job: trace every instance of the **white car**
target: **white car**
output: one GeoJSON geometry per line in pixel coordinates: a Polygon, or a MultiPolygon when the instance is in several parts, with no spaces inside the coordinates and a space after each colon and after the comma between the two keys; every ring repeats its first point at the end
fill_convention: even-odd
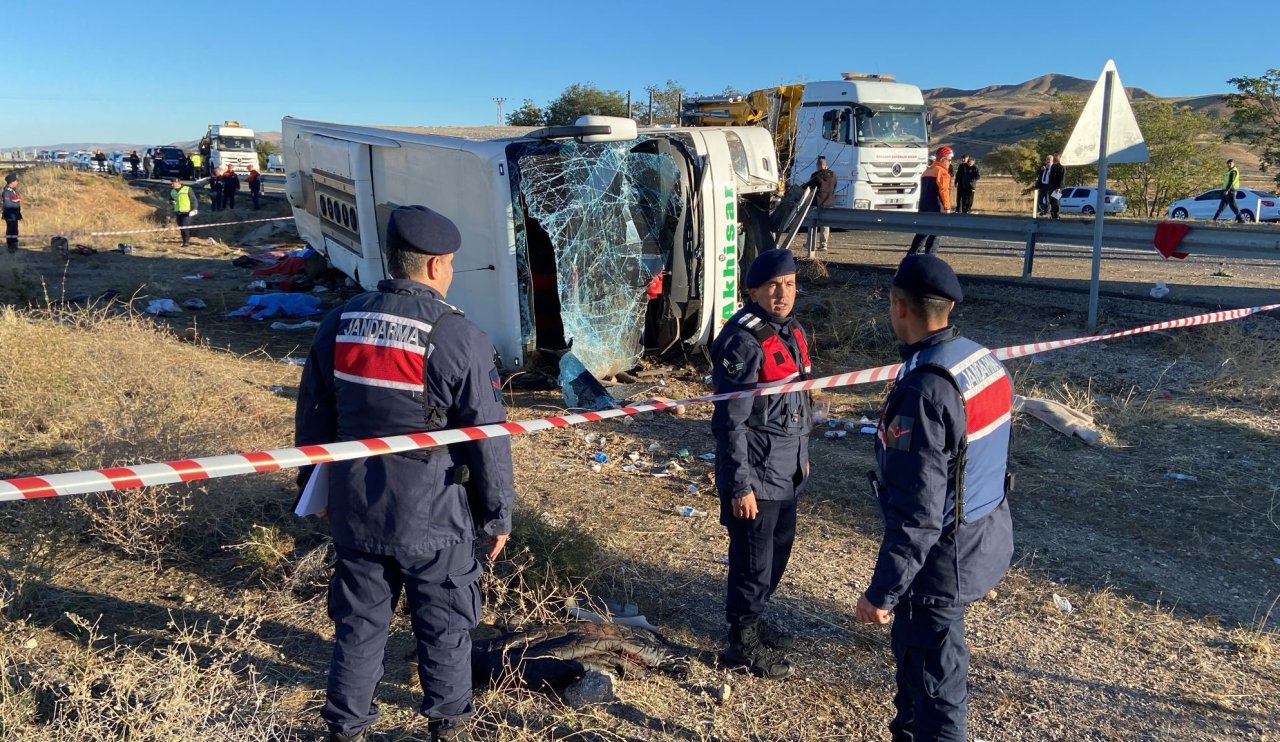
{"type": "MultiPolygon", "coordinates": [[[[1065,213],[1077,213],[1091,216],[1095,211],[1097,187],[1063,187],[1060,202],[1060,212],[1065,213]]],[[[1104,199],[1104,214],[1116,214],[1125,212],[1127,208],[1127,199],[1113,190],[1107,189],[1104,199]]]]}
{"type": "MultiPolygon", "coordinates": [[[[1253,222],[1255,215],[1262,221],[1280,221],[1280,197],[1273,193],[1251,189],[1237,189],[1236,194],[1236,204],[1246,222],[1253,222]]],[[[1192,197],[1173,202],[1168,209],[1168,216],[1177,219],[1212,219],[1217,211],[1221,200],[1222,189],[1214,189],[1192,197]]],[[[1219,219],[1235,219],[1229,207],[1225,207],[1219,219]]]]}

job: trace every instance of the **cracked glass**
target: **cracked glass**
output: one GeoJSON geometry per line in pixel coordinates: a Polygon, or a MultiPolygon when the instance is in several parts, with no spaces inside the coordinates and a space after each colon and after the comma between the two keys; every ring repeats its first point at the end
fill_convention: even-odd
{"type": "MultiPolygon", "coordinates": [[[[523,219],[517,219],[517,258],[522,268],[522,298],[527,290],[538,291],[540,281],[536,276],[538,253],[531,243],[548,244],[554,255],[554,283],[564,341],[584,367],[599,377],[610,376],[635,366],[643,351],[644,320],[651,282],[667,265],[671,245],[662,246],[662,229],[683,199],[676,164],[669,154],[632,151],[640,142],[583,143],[567,140],[524,144],[511,171],[523,219]]],[[[536,336],[542,304],[535,309],[522,299],[522,328],[526,342],[536,336]]]]}

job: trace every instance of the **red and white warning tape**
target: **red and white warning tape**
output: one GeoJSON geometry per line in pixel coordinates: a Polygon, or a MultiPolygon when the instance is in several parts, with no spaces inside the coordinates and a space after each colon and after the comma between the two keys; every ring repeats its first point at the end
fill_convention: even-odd
{"type": "MultiPolygon", "coordinates": [[[[61,237],[67,238],[78,237],[88,237],[111,236],[154,233],[181,229],[177,224],[162,227],[126,230],[80,232],[20,234],[20,240],[38,239],[61,237]]],[[[285,216],[234,221],[196,224],[191,222],[184,228],[189,231],[199,229],[289,220],[293,220],[294,216],[285,216]]]]}
{"type": "MultiPolygon", "coordinates": [[[[850,386],[885,381],[894,378],[901,364],[895,364],[763,388],[702,396],[671,402],[657,402],[614,409],[515,422],[413,434],[158,463],[0,480],[0,501],[28,499],[130,489],[293,468],[314,464],[401,452],[503,436],[511,436],[667,409],[679,405],[689,405],[806,390],[850,386]]],[[[1262,306],[1209,313],[1105,334],[1013,346],[994,350],[998,358],[1008,359],[1026,356],[1060,348],[1169,329],[1232,321],[1257,313],[1280,309],[1280,303],[1262,306]]]]}

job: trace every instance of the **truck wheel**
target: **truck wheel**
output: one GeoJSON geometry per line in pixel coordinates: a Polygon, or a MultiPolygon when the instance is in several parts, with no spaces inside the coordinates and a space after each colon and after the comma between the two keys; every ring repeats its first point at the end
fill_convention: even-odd
{"type": "MultiPolygon", "coordinates": [[[[738,253],[739,275],[745,279],[747,269],[761,251],[775,247],[767,211],[751,201],[742,201],[738,211],[738,253]]],[[[740,293],[745,296],[746,292],[745,280],[740,280],[739,285],[740,293]]]]}

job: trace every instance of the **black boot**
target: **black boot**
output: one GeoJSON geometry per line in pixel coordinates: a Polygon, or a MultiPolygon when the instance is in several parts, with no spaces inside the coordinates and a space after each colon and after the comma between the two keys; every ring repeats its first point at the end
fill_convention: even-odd
{"type": "Polygon", "coordinates": [[[465,722],[459,723],[455,722],[452,726],[445,726],[443,722],[433,722],[429,724],[430,738],[431,742],[470,742],[470,738],[465,722]]]}
{"type": "Polygon", "coordinates": [[[771,624],[761,621],[758,625],[758,633],[761,641],[766,647],[776,650],[788,650],[794,648],[797,640],[795,636],[771,624]]]}
{"type": "Polygon", "coordinates": [[[329,737],[330,742],[365,742],[366,738],[365,730],[363,729],[353,735],[348,735],[337,732],[330,732],[329,737]]]}
{"type": "Polygon", "coordinates": [[[758,626],[753,624],[731,626],[729,648],[722,656],[723,661],[728,665],[736,667],[745,667],[757,676],[770,679],[782,679],[792,674],[793,668],[787,659],[766,647],[761,638],[758,626]]]}

